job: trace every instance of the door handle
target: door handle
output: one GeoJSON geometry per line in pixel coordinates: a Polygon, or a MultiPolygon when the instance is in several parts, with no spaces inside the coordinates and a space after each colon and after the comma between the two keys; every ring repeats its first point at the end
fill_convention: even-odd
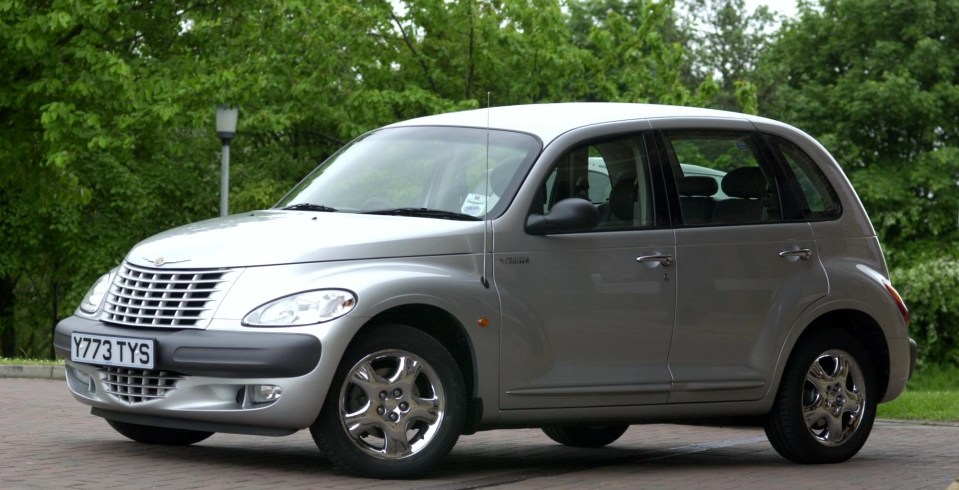
{"type": "Polygon", "coordinates": [[[803,248],[796,250],[788,250],[780,251],[778,255],[783,258],[787,259],[793,259],[797,258],[801,260],[806,261],[810,259],[812,255],[811,249],[803,248]]]}
{"type": "Polygon", "coordinates": [[[658,262],[664,266],[670,266],[674,261],[673,256],[668,254],[659,254],[657,255],[653,255],[643,256],[637,257],[636,261],[639,263],[647,263],[658,262]]]}

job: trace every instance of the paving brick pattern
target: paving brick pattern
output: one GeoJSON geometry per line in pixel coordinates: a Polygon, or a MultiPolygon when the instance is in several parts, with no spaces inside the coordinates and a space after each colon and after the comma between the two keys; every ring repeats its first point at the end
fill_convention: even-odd
{"type": "Polygon", "coordinates": [[[662,488],[915,489],[947,489],[959,473],[959,426],[879,422],[862,452],[854,460],[838,465],[802,466],[789,463],[775,454],[760,429],[692,427],[663,424],[632,427],[617,443],[599,450],[570,449],[553,443],[538,430],[491,431],[462,437],[453,451],[427,479],[400,482],[362,479],[340,474],[324,460],[305,430],[288,437],[275,438],[218,434],[197,445],[177,448],[143,445],[126,440],[72,399],[62,381],[0,378],[0,488],[68,488],[87,489],[134,488],[254,488],[395,489],[416,488],[441,489],[486,488],[557,489],[603,488],[608,489],[662,488]]]}

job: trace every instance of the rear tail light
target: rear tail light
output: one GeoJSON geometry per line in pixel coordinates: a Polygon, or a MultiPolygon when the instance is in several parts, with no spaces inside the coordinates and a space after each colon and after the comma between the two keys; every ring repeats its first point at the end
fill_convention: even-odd
{"type": "Polygon", "coordinates": [[[907,307],[901,296],[889,281],[884,281],[884,285],[887,291],[890,295],[894,301],[896,305],[906,324],[909,325],[911,317],[907,307]]]}

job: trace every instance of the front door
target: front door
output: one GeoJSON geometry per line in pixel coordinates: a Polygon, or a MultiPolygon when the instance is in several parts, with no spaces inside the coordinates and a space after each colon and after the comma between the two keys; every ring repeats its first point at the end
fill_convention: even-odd
{"type": "Polygon", "coordinates": [[[523,233],[511,235],[508,243],[497,243],[494,259],[494,278],[503,302],[503,322],[500,379],[502,409],[577,407],[666,403],[670,380],[667,361],[675,309],[676,283],[673,278],[674,231],[655,227],[650,170],[641,135],[588,143],[573,149],[558,160],[543,185],[534,211],[548,213],[553,204],[567,198],[589,198],[600,210],[600,225],[587,232],[534,236],[523,233]]]}

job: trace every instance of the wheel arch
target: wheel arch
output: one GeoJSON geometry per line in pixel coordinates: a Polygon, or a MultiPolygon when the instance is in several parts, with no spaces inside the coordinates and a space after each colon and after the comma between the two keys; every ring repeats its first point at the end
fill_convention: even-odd
{"type": "Polygon", "coordinates": [[[823,313],[812,321],[799,336],[793,345],[788,358],[783,366],[792,361],[798,346],[802,345],[805,341],[823,331],[834,330],[843,331],[861,342],[866,351],[876,377],[876,383],[879,390],[878,400],[882,400],[885,396],[888,387],[890,374],[890,359],[889,346],[881,326],[873,317],[863,311],[852,309],[838,309],[823,313]]]}
{"type": "Polygon", "coordinates": [[[482,411],[482,402],[477,393],[477,367],[475,349],[463,325],[454,315],[439,307],[425,304],[407,304],[390,308],[375,315],[355,334],[351,343],[362,337],[366,332],[381,325],[394,324],[402,324],[421,331],[437,340],[449,351],[461,372],[466,388],[468,411],[464,433],[469,434],[474,432],[482,411]]]}

